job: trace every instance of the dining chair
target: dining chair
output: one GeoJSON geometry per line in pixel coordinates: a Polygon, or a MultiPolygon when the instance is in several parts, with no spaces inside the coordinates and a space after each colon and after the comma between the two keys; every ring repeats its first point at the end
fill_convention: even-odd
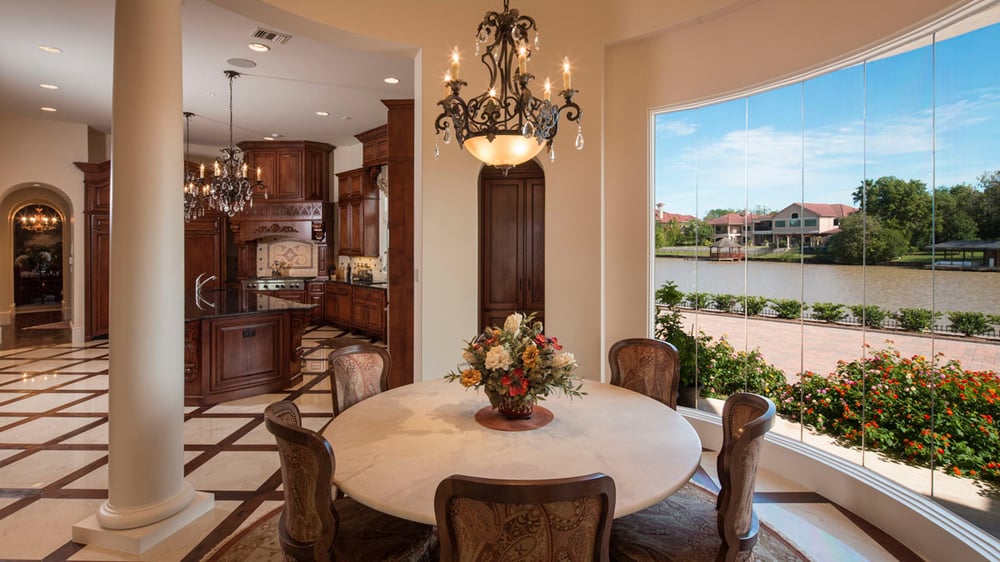
{"type": "Polygon", "coordinates": [[[716,561],[731,561],[750,558],[759,530],[759,521],[753,509],[753,496],[759,459],[765,434],[774,424],[775,406],[768,398],[750,393],[739,393],[730,396],[724,405],[722,418],[723,442],[717,462],[721,490],[714,505],[703,501],[686,503],[686,514],[679,513],[676,503],[668,498],[646,509],[615,521],[612,529],[611,558],[617,562],[660,562],[710,558],[712,553],[697,550],[703,548],[714,548],[716,561]],[[716,524],[714,529],[707,524],[697,525],[713,519],[716,524]]]}
{"type": "Polygon", "coordinates": [[[613,478],[600,473],[575,477],[541,480],[506,480],[454,475],[443,480],[437,487],[434,501],[435,515],[439,533],[441,562],[472,562],[500,560],[517,560],[521,562],[544,562],[556,560],[605,562],[609,560],[609,541],[616,494],[613,478]]]}
{"type": "Polygon", "coordinates": [[[332,478],[335,468],[335,456],[330,444],[323,436],[301,425],[301,413],[292,401],[279,401],[265,408],[265,426],[275,437],[278,447],[285,504],[278,523],[279,542],[286,558],[296,561],[399,561],[423,562],[431,560],[438,539],[432,527],[393,517],[364,506],[351,498],[331,499],[332,478]]]}
{"type": "Polygon", "coordinates": [[[330,376],[330,383],[334,413],[335,417],[358,402],[388,389],[388,379],[391,363],[391,359],[387,348],[365,344],[357,344],[336,349],[328,357],[328,367],[327,372],[330,376]]]}
{"type": "Polygon", "coordinates": [[[680,359],[676,347],[666,341],[644,338],[627,338],[616,342],[611,347],[608,355],[611,371],[611,384],[635,391],[655,399],[676,410],[680,375],[680,359]]]}

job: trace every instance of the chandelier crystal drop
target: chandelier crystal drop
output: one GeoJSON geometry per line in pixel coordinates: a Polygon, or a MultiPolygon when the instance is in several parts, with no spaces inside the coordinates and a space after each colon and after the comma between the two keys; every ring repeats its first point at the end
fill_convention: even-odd
{"type": "MultiPolygon", "coordinates": [[[[546,78],[542,98],[535,97],[528,87],[535,76],[526,71],[533,51],[539,50],[538,28],[532,18],[509,8],[509,0],[505,0],[503,13],[489,11],[477,28],[475,52],[489,72],[489,85],[476,97],[466,99],[461,96],[461,89],[469,84],[460,77],[460,58],[457,46],[452,53],[450,68],[444,79],[444,98],[437,103],[444,109],[435,122],[436,134],[443,135],[444,144],[450,143],[452,131],[460,146],[482,161],[505,171],[533,158],[544,149],[553,150],[553,141],[557,133],[560,115],[565,111],[565,118],[579,124],[582,111],[572,98],[578,92],[572,88],[569,58],[563,58],[563,89],[558,93],[563,99],[562,106],[552,102],[552,84],[546,78]],[[485,45],[485,52],[480,56],[480,44],[485,45]]],[[[578,150],[583,148],[582,128],[578,128],[575,145],[578,150]]]]}
{"type": "MultiPolygon", "coordinates": [[[[242,150],[234,144],[233,135],[233,80],[241,75],[237,72],[228,70],[224,72],[229,81],[229,147],[220,149],[221,155],[213,164],[213,174],[202,187],[202,205],[226,213],[230,218],[241,212],[248,204],[252,209],[253,203],[253,189],[264,189],[261,179],[261,168],[256,168],[256,182],[252,184],[248,178],[248,165],[244,162],[242,150]]],[[[199,175],[204,179],[204,166],[202,166],[199,175]]],[[[264,198],[269,197],[264,190],[264,198]]]]}

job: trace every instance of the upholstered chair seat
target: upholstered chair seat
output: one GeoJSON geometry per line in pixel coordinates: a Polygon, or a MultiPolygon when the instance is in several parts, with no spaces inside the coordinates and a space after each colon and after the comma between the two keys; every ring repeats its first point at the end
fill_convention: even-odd
{"type": "Polygon", "coordinates": [[[393,517],[368,508],[349,497],[331,501],[332,477],[335,465],[334,453],[328,441],[319,434],[301,426],[301,416],[294,402],[282,401],[268,405],[265,411],[265,426],[275,437],[279,451],[285,505],[278,524],[279,541],[287,559],[295,561],[327,560],[370,562],[386,561],[399,562],[430,561],[438,539],[432,527],[393,517]]]}
{"type": "Polygon", "coordinates": [[[609,360],[611,372],[611,384],[632,390],[655,399],[676,410],[680,376],[679,369],[680,364],[678,350],[669,342],[645,338],[628,338],[616,342],[609,350],[609,360]]]}
{"type": "MultiPolygon", "coordinates": [[[[753,498],[758,464],[765,434],[774,424],[775,406],[769,399],[752,393],[737,393],[727,399],[722,413],[723,444],[718,456],[720,491],[714,511],[715,528],[705,523],[713,519],[709,513],[679,513],[677,499],[668,498],[645,510],[616,520],[613,526],[611,542],[611,559],[620,562],[659,562],[707,559],[704,545],[713,543],[704,540],[706,534],[716,534],[718,547],[715,558],[720,561],[751,560],[759,529],[759,521],[753,509],[753,498]]],[[[711,512],[714,506],[701,502],[685,502],[688,508],[711,512]]]]}
{"type": "Polygon", "coordinates": [[[596,562],[608,560],[609,535],[615,500],[614,481],[604,474],[592,474],[579,477],[536,481],[486,479],[455,475],[442,481],[436,491],[435,509],[441,543],[440,558],[441,562],[596,562]]]}
{"type": "Polygon", "coordinates": [[[334,415],[338,415],[351,406],[378,393],[388,390],[388,379],[391,363],[389,352],[386,348],[372,345],[353,345],[337,349],[328,356],[328,373],[330,377],[334,415]]]}

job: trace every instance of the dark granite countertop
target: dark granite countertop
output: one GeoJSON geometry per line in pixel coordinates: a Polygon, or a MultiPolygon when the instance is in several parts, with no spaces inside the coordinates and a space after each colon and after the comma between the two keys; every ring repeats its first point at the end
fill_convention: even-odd
{"type": "Polygon", "coordinates": [[[246,300],[245,307],[239,289],[220,289],[218,290],[207,290],[202,293],[202,302],[196,303],[192,294],[187,300],[185,307],[185,321],[219,317],[289,310],[310,310],[318,305],[301,303],[259,294],[249,296],[246,300]]]}

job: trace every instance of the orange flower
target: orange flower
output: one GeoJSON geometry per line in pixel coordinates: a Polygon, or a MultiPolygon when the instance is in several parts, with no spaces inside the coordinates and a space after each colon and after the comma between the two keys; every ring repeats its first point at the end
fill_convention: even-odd
{"type": "Polygon", "coordinates": [[[467,388],[480,383],[482,379],[482,376],[479,370],[470,368],[462,371],[461,374],[460,384],[467,388]]]}

